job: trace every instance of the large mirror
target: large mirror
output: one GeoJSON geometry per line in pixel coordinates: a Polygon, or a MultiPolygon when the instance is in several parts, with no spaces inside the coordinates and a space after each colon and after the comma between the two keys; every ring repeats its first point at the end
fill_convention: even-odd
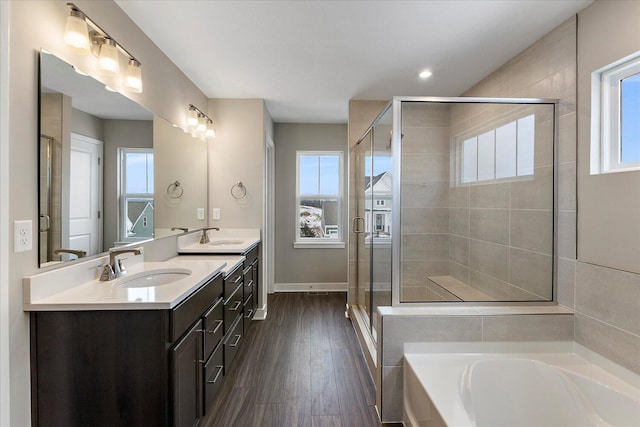
{"type": "Polygon", "coordinates": [[[40,56],[39,223],[39,263],[41,267],[86,256],[98,255],[112,247],[140,242],[177,233],[171,227],[200,228],[206,224],[207,191],[207,146],[121,94],[107,90],[106,86],[89,76],[79,73],[72,65],[42,50],[40,56]]]}

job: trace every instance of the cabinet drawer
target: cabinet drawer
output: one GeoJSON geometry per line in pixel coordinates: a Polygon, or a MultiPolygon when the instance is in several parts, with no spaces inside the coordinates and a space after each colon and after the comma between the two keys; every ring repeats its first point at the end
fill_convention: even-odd
{"type": "Polygon", "coordinates": [[[227,334],[224,343],[224,369],[225,375],[229,372],[233,359],[234,359],[243,337],[243,324],[242,317],[239,317],[235,322],[233,326],[227,334]]]}
{"type": "Polygon", "coordinates": [[[206,360],[216,347],[223,337],[224,327],[223,329],[224,307],[224,301],[222,297],[219,297],[212,307],[203,315],[204,325],[204,359],[206,360]]]}
{"type": "Polygon", "coordinates": [[[244,301],[243,322],[243,332],[245,335],[252,323],[253,316],[255,313],[254,304],[254,300],[255,296],[252,294],[244,301]]]}
{"type": "Polygon", "coordinates": [[[208,282],[202,286],[180,304],[171,310],[170,318],[171,332],[170,341],[174,341],[181,336],[194,321],[200,318],[202,314],[222,293],[223,281],[222,276],[218,274],[208,282]]]}
{"type": "Polygon", "coordinates": [[[223,373],[224,369],[223,358],[224,352],[222,343],[221,345],[220,343],[206,363],[204,369],[205,373],[204,382],[204,408],[205,414],[208,407],[211,403],[218,390],[223,379],[223,373]]]}
{"type": "Polygon", "coordinates": [[[239,266],[226,276],[224,280],[224,290],[223,294],[225,299],[234,293],[238,286],[242,285],[244,276],[242,270],[240,266],[239,266]]]}
{"type": "Polygon", "coordinates": [[[243,301],[247,299],[249,295],[253,293],[254,285],[255,282],[254,277],[254,269],[250,266],[244,270],[243,296],[243,301]]]}
{"type": "Polygon", "coordinates": [[[245,269],[250,266],[253,262],[257,260],[258,256],[259,246],[259,244],[253,248],[249,250],[244,254],[246,258],[244,262],[244,264],[243,268],[245,269]]]}
{"type": "Polygon", "coordinates": [[[235,293],[225,300],[224,305],[224,331],[225,335],[226,335],[238,316],[242,313],[243,306],[242,308],[243,300],[242,302],[243,293],[241,287],[238,287],[235,293]]]}

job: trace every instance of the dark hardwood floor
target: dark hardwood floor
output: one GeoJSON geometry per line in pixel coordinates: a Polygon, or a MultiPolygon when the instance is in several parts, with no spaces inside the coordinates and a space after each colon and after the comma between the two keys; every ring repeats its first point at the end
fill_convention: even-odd
{"type": "Polygon", "coordinates": [[[291,427],[358,426],[367,427],[380,426],[375,409],[375,390],[351,323],[344,315],[346,299],[345,293],[314,294],[298,293],[269,294],[269,310],[267,320],[255,322],[247,334],[232,367],[222,383],[220,391],[210,406],[201,425],[207,427],[260,427],[277,426],[291,427]]]}

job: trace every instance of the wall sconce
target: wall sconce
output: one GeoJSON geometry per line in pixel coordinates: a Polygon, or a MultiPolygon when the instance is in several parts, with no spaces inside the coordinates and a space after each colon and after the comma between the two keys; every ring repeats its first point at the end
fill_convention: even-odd
{"type": "Polygon", "coordinates": [[[210,118],[195,106],[189,103],[189,109],[187,115],[187,132],[191,134],[194,137],[204,141],[209,138],[215,138],[215,131],[212,119],[210,118]]]}
{"type": "Polygon", "coordinates": [[[98,59],[97,69],[105,75],[116,75],[120,73],[119,51],[129,58],[123,80],[123,85],[126,90],[136,93],[142,93],[142,82],[141,63],[125,49],[114,39],[71,2],[66,4],[70,9],[70,14],[67,18],[64,37],[64,41],[75,54],[84,54],[93,53],[98,59]]]}

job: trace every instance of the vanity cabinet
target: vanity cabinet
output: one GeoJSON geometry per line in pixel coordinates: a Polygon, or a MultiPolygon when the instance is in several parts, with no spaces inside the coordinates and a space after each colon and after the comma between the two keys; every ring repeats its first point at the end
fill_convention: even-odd
{"type": "Polygon", "coordinates": [[[32,389],[32,424],[36,426],[193,426],[198,424],[204,412],[206,403],[211,401],[221,381],[228,339],[223,337],[223,278],[219,273],[171,310],[39,311],[30,312],[32,389]]]}

